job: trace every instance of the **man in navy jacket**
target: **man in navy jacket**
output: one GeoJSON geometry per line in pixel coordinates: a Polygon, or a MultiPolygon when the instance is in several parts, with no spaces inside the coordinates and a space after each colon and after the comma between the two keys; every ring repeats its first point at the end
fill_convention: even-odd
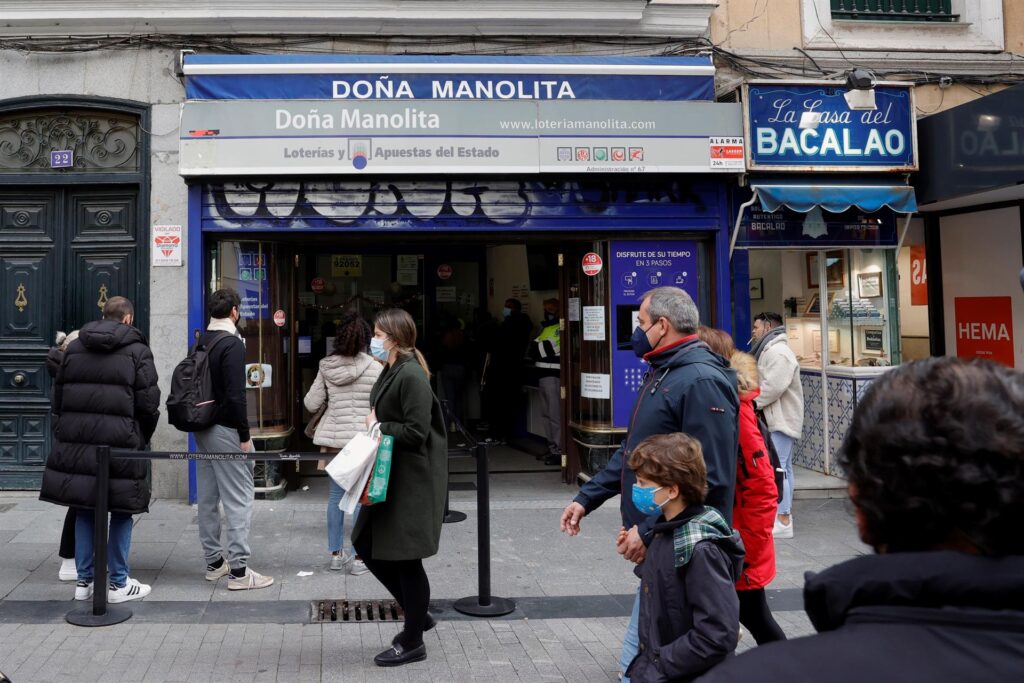
{"type": "MultiPolygon", "coordinates": [[[[712,352],[697,336],[699,313],[692,299],[685,291],[672,287],[661,287],[644,294],[632,340],[633,350],[650,364],[636,400],[625,440],[604,469],[582,487],[579,493],[565,509],[561,518],[561,530],[571,535],[579,534],[581,518],[615,495],[619,495],[623,527],[628,533],[618,549],[627,559],[638,563],[643,561],[655,519],[640,512],[633,504],[631,494],[635,476],[626,465],[632,448],[648,436],[678,432],[690,434],[701,443],[707,468],[709,489],[706,504],[716,508],[731,525],[738,446],[738,398],[735,373],[726,360],[712,352]]],[[[637,602],[627,631],[620,662],[624,671],[637,653],[637,602]]]]}

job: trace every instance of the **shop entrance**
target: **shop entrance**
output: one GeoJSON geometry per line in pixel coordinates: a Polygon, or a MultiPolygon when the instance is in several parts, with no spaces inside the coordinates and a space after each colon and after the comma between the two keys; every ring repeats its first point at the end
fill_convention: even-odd
{"type": "MultiPolygon", "coordinates": [[[[571,245],[539,238],[502,242],[459,236],[460,245],[443,236],[416,239],[406,235],[392,244],[370,236],[305,235],[301,241],[291,236],[209,242],[207,248],[209,271],[218,286],[236,286],[242,297],[242,315],[249,364],[259,368],[250,373],[249,414],[258,448],[315,450],[313,442],[302,432],[311,417],[301,401],[316,378],[319,361],[333,352],[338,320],[345,311],[355,311],[371,325],[378,311],[395,306],[408,311],[417,323],[418,345],[432,369],[434,390],[449,413],[451,446],[467,441],[467,437],[492,440],[492,469],[495,474],[545,471],[558,478],[565,463],[565,428],[552,434],[550,417],[562,426],[567,423],[563,399],[556,405],[557,415],[550,416],[540,390],[540,374],[553,375],[549,366],[544,373],[537,369],[530,348],[541,330],[546,302],[564,318],[564,289],[558,257],[571,245]]],[[[302,477],[318,475],[315,462],[296,468],[289,462],[277,477],[284,486],[296,487],[302,477]]],[[[579,249],[590,249],[593,243],[581,242],[579,249]]],[[[552,372],[561,381],[558,364],[552,372]]],[[[453,472],[462,465],[453,461],[453,472]]]]}

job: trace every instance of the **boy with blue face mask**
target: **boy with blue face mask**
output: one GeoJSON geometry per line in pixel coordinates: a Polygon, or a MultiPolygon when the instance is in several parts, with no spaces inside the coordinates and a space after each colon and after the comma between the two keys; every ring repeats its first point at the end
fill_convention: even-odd
{"type": "MultiPolygon", "coordinates": [[[[634,569],[641,580],[639,623],[639,653],[625,672],[631,682],[691,680],[725,659],[737,647],[740,610],[734,584],[741,571],[744,554],[740,538],[715,508],[704,505],[707,488],[707,474],[700,443],[684,433],[651,436],[637,445],[627,463],[637,476],[631,492],[634,505],[646,514],[658,516],[645,560],[634,569]]],[[[620,543],[624,542],[625,531],[620,533],[620,543]]]]}

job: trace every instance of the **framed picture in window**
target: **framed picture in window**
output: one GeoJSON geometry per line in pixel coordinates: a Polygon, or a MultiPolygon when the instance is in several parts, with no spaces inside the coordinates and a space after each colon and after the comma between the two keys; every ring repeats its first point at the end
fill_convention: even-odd
{"type": "Polygon", "coordinates": [[[764,300],[763,287],[763,278],[751,278],[749,288],[750,300],[764,300]]]}
{"type": "MultiPolygon", "coordinates": [[[[842,250],[826,251],[826,284],[828,288],[841,288],[845,286],[845,255],[842,250]]],[[[807,284],[809,288],[815,289],[819,287],[818,270],[818,252],[808,252],[806,256],[806,264],[807,284]]]]}
{"type": "Polygon", "coordinates": [[[861,298],[874,298],[882,296],[882,272],[870,272],[868,273],[862,273],[858,274],[858,296],[861,298]]]}
{"type": "Polygon", "coordinates": [[[861,327],[859,330],[861,345],[861,353],[866,355],[881,356],[885,351],[883,327],[861,327]]]}

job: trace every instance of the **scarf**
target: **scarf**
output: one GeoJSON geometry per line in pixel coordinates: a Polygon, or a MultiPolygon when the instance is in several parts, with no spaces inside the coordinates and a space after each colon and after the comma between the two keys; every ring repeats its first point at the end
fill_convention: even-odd
{"type": "Polygon", "coordinates": [[[222,331],[230,333],[237,337],[241,338],[241,334],[239,332],[235,323],[230,318],[211,318],[207,328],[208,331],[222,331]]]}
{"type": "Polygon", "coordinates": [[[769,342],[777,337],[784,335],[786,331],[784,326],[780,326],[771,330],[761,337],[761,339],[757,341],[751,350],[751,354],[758,360],[769,342]]]}
{"type": "Polygon", "coordinates": [[[733,531],[719,512],[711,507],[705,507],[704,511],[698,514],[673,531],[673,541],[675,560],[675,567],[679,568],[686,565],[692,557],[693,550],[697,543],[706,540],[732,537],[733,531]]]}

